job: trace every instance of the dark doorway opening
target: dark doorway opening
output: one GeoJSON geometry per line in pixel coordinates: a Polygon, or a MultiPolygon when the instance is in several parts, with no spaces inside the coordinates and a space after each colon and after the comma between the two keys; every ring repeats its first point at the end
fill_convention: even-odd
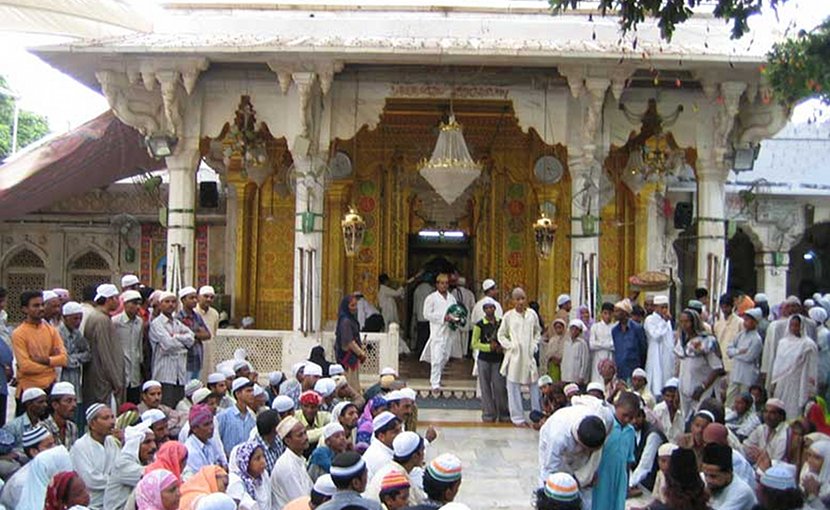
{"type": "Polygon", "coordinates": [[[757,285],[757,272],[755,266],[755,247],[750,238],[742,228],[738,228],[733,236],[729,240],[726,246],[726,256],[729,260],[728,290],[732,293],[739,292],[752,296],[755,296],[757,285]]]}
{"type": "Polygon", "coordinates": [[[787,286],[788,294],[795,294],[803,299],[811,297],[815,292],[826,293],[830,291],[830,223],[821,223],[808,228],[800,242],[790,250],[790,262],[787,286]]]}

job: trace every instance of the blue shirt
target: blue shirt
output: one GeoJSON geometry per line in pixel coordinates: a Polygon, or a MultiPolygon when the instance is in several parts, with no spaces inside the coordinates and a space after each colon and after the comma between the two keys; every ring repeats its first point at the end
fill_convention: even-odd
{"type": "Polygon", "coordinates": [[[194,474],[199,471],[202,467],[209,465],[215,465],[224,466],[225,462],[221,452],[219,451],[219,447],[211,437],[206,444],[204,443],[191,433],[186,440],[184,444],[188,452],[186,471],[194,474]]]}
{"type": "Polygon", "coordinates": [[[644,368],[646,360],[647,344],[644,328],[639,324],[629,318],[628,323],[628,327],[624,332],[619,323],[613,327],[611,332],[615,349],[614,354],[614,360],[617,366],[617,377],[626,381],[630,381],[632,373],[636,368],[644,368]]]}
{"type": "Polygon", "coordinates": [[[217,418],[219,426],[219,434],[223,444],[226,454],[229,456],[234,446],[245,442],[249,439],[251,430],[256,426],[254,414],[249,410],[243,415],[237,405],[222,411],[218,414],[217,418]]]}
{"type": "Polygon", "coordinates": [[[2,311],[0,317],[0,395],[8,395],[8,384],[4,367],[12,368],[13,360],[13,352],[10,346],[11,344],[11,331],[6,324],[5,315],[5,311],[2,311]]]}

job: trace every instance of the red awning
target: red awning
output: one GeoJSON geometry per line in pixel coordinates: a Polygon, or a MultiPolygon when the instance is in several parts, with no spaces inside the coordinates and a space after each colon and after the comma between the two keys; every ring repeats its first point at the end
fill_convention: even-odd
{"type": "Polygon", "coordinates": [[[164,167],[164,162],[150,157],[144,147],[142,137],[138,131],[124,124],[109,111],[73,130],[17,155],[0,167],[0,221],[16,218],[71,196],[108,185],[122,179],[164,167]]]}

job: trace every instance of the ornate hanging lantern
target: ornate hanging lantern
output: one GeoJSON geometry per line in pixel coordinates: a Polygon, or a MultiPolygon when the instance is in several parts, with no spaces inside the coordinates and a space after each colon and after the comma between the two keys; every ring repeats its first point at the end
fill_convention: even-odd
{"type": "Polygon", "coordinates": [[[544,260],[548,259],[552,251],[553,242],[557,226],[543,211],[540,216],[533,225],[536,250],[537,255],[540,259],[544,260]]]}
{"type": "Polygon", "coordinates": [[[450,115],[448,123],[441,124],[439,136],[431,158],[420,163],[420,173],[423,177],[448,204],[452,204],[481,174],[481,165],[472,159],[462,133],[462,127],[455,119],[454,115],[450,115]]]}
{"type": "Polygon", "coordinates": [[[350,207],[344,218],[341,222],[345,251],[347,257],[353,257],[362,243],[366,229],[366,223],[353,207],[350,207]]]}
{"type": "Polygon", "coordinates": [[[257,126],[256,115],[249,96],[243,95],[235,115],[235,120],[230,126],[227,134],[222,141],[223,147],[223,161],[226,168],[230,166],[231,159],[237,158],[241,160],[241,168],[243,176],[249,181],[261,187],[273,172],[273,165],[267,149],[267,144],[271,136],[265,124],[261,123],[257,126]]]}

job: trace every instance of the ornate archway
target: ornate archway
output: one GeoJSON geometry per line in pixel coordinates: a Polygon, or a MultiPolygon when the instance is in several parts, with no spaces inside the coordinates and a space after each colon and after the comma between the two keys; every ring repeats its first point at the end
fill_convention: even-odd
{"type": "Polygon", "coordinates": [[[46,271],[44,259],[28,246],[23,246],[11,252],[3,265],[3,283],[7,291],[7,310],[10,323],[20,323],[24,318],[19,303],[20,295],[26,290],[43,290],[46,285],[46,271]]]}

